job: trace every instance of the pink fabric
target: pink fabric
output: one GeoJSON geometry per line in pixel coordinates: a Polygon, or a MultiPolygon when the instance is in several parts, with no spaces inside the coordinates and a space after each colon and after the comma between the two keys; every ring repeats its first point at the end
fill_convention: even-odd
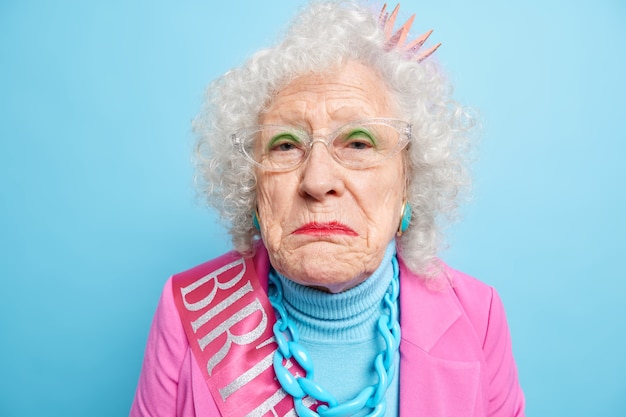
{"type": "MultiPolygon", "coordinates": [[[[401,357],[400,378],[400,413],[402,417],[423,416],[435,417],[444,416],[457,417],[472,416],[507,417],[524,415],[524,397],[518,382],[516,366],[513,359],[509,332],[502,303],[492,288],[462,273],[443,265],[443,282],[453,282],[439,290],[429,289],[421,278],[412,273],[401,262],[401,292],[400,297],[402,340],[400,350],[401,357]]],[[[202,374],[192,355],[173,300],[171,278],[165,285],[151,328],[135,398],[130,413],[130,417],[220,417],[219,412],[204,381],[202,374]]],[[[266,252],[260,249],[255,257],[255,266],[262,284],[266,289],[269,264],[266,252]]]]}

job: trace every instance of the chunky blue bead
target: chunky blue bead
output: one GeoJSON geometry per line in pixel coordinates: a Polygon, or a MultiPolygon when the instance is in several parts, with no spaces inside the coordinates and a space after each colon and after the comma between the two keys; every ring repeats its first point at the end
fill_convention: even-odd
{"type": "Polygon", "coordinates": [[[317,399],[319,401],[324,402],[329,404],[329,406],[334,407],[338,405],[338,402],[334,396],[329,392],[313,381],[307,378],[299,378],[298,381],[301,387],[307,395],[317,399]]]}
{"type": "Polygon", "coordinates": [[[290,395],[296,398],[302,398],[305,394],[294,376],[283,366],[282,362],[283,358],[281,354],[276,350],[273,360],[274,369],[277,377],[283,389],[290,395]]]}
{"type": "Polygon", "coordinates": [[[289,349],[293,357],[306,373],[308,378],[312,379],[314,375],[314,367],[312,359],[304,347],[298,343],[291,341],[288,344],[289,349]]]}

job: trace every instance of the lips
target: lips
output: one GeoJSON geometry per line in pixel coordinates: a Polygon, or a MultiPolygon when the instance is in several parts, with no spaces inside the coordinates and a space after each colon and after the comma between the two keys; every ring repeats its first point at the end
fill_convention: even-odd
{"type": "Polygon", "coordinates": [[[338,222],[334,221],[332,222],[320,223],[316,222],[308,223],[302,226],[292,233],[296,234],[319,236],[341,235],[354,236],[358,235],[354,230],[347,226],[338,222]]]}

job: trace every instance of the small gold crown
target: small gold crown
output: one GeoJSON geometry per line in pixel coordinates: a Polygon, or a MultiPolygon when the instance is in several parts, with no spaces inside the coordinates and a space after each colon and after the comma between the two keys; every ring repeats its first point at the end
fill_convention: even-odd
{"type": "Polygon", "coordinates": [[[409,43],[405,43],[406,41],[415,16],[414,14],[393,34],[393,30],[399,9],[399,3],[390,14],[386,10],[387,4],[384,4],[379,17],[379,23],[384,32],[386,41],[384,46],[386,51],[394,49],[401,51],[406,59],[421,62],[435,52],[441,46],[441,42],[424,51],[420,51],[420,49],[433,31],[432,29],[428,31],[409,43]]]}

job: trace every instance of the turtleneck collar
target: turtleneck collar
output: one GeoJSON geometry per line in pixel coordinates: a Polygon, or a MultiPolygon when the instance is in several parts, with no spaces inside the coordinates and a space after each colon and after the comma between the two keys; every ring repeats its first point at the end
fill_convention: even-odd
{"type": "Polygon", "coordinates": [[[296,283],[273,270],[270,272],[278,276],[283,286],[284,298],[283,302],[290,319],[294,321],[299,330],[300,336],[303,341],[309,340],[318,342],[360,342],[377,337],[376,323],[382,311],[382,300],[393,277],[392,259],[396,254],[395,240],[392,240],[387,247],[382,261],[377,270],[368,278],[360,284],[344,292],[335,294],[326,292],[296,283]]]}

